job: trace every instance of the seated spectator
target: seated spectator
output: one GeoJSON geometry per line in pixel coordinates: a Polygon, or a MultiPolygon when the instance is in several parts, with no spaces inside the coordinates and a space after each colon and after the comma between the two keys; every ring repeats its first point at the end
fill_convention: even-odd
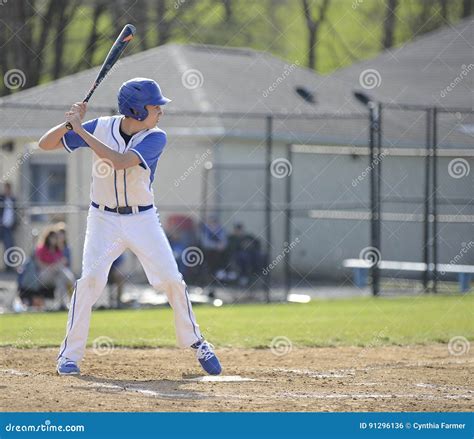
{"type": "Polygon", "coordinates": [[[19,296],[23,309],[27,309],[30,307],[38,311],[43,311],[45,304],[44,297],[45,299],[45,292],[38,278],[38,272],[34,254],[29,259],[28,257],[23,265],[18,268],[18,288],[19,296]]]}
{"type": "Polygon", "coordinates": [[[188,259],[189,254],[184,251],[190,247],[199,247],[199,241],[194,220],[191,216],[180,214],[173,214],[167,218],[165,230],[179,270],[187,283],[192,283],[199,284],[207,282],[205,270],[203,270],[202,261],[198,261],[198,265],[190,264],[182,258],[188,259]]]}
{"type": "Polygon", "coordinates": [[[229,237],[229,244],[228,249],[230,266],[236,270],[238,277],[238,281],[241,286],[247,286],[251,276],[259,270],[261,258],[260,243],[258,239],[244,230],[244,226],[240,223],[235,223],[232,234],[229,237]]]}
{"type": "Polygon", "coordinates": [[[227,243],[227,235],[225,229],[220,225],[216,216],[213,215],[209,217],[207,222],[202,224],[201,235],[201,244],[204,255],[204,259],[207,265],[208,270],[210,277],[215,277],[217,272],[225,266],[225,259],[227,243]]]}
{"type": "Polygon", "coordinates": [[[175,239],[179,240],[180,244],[186,247],[195,246],[197,241],[196,236],[195,226],[193,218],[187,215],[176,214],[174,215],[170,215],[167,220],[165,230],[167,231],[167,235],[172,234],[174,235],[175,239]]]}
{"type": "Polygon", "coordinates": [[[64,221],[56,224],[55,229],[57,233],[58,247],[62,253],[65,259],[67,267],[71,268],[71,251],[67,241],[67,237],[66,230],[64,221]]]}
{"type": "Polygon", "coordinates": [[[38,278],[40,283],[46,287],[54,287],[54,297],[58,309],[66,309],[69,303],[68,291],[75,281],[74,273],[66,266],[67,261],[58,247],[58,240],[57,233],[51,230],[46,235],[36,248],[35,257],[38,270],[38,278]]]}

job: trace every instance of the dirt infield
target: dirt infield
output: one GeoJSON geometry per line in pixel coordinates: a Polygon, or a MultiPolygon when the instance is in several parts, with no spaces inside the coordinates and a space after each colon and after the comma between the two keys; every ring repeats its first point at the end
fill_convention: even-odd
{"type": "Polygon", "coordinates": [[[0,385],[2,397],[2,409],[6,411],[467,411],[472,409],[474,393],[474,356],[469,352],[459,356],[450,355],[446,345],[362,348],[298,348],[283,356],[276,356],[269,350],[218,349],[227,381],[215,382],[203,381],[199,368],[191,352],[174,349],[115,349],[106,355],[97,355],[90,349],[82,363],[82,377],[58,377],[54,370],[56,349],[28,349],[0,348],[0,385]],[[247,380],[237,381],[236,375],[247,380]]]}

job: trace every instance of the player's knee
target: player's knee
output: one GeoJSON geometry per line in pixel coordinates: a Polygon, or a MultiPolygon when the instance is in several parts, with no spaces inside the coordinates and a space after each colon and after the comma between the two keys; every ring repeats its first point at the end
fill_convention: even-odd
{"type": "Polygon", "coordinates": [[[172,290],[176,288],[179,288],[185,285],[182,275],[178,272],[178,274],[176,275],[171,275],[163,278],[153,284],[154,289],[158,290],[159,291],[168,290],[172,290]]]}
{"type": "Polygon", "coordinates": [[[97,272],[91,272],[85,274],[78,280],[78,284],[91,291],[96,291],[100,289],[101,291],[105,286],[107,281],[107,277],[97,272]]]}

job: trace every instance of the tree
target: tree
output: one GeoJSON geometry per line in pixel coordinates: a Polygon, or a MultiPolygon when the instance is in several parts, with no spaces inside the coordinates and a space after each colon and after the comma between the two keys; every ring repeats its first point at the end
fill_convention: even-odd
{"type": "Polygon", "coordinates": [[[385,50],[391,48],[394,44],[394,36],[396,21],[396,11],[398,4],[398,0],[386,0],[385,12],[385,16],[383,26],[383,32],[382,49],[385,50]]]}
{"type": "Polygon", "coordinates": [[[307,66],[312,69],[316,70],[317,66],[316,50],[318,42],[318,35],[320,27],[326,18],[326,13],[329,6],[330,0],[322,0],[316,8],[317,16],[315,17],[312,12],[311,7],[309,0],[302,0],[303,10],[308,32],[308,41],[307,54],[308,52],[307,66]]]}
{"type": "Polygon", "coordinates": [[[166,0],[156,0],[157,24],[157,32],[158,30],[156,45],[161,45],[166,44],[177,30],[179,30],[179,25],[184,14],[198,3],[194,0],[173,0],[171,3],[166,0]]]}
{"type": "MultiPolygon", "coordinates": [[[[56,0],[51,0],[42,3],[41,7],[35,0],[31,0],[27,2],[8,2],[2,6],[1,32],[3,45],[0,51],[0,64],[4,73],[12,69],[21,70],[26,78],[25,87],[31,87],[38,84],[44,69],[46,53],[49,48],[47,44],[48,38],[56,26],[56,18],[59,13],[56,0]]],[[[2,80],[2,94],[11,94],[11,89],[5,87],[2,80]]]]}
{"type": "Polygon", "coordinates": [[[85,49],[84,54],[80,62],[80,67],[85,68],[89,68],[93,66],[93,60],[98,46],[99,40],[99,34],[98,29],[99,21],[102,16],[106,10],[106,4],[104,0],[97,0],[93,8],[92,19],[92,23],[85,49]]]}
{"type": "Polygon", "coordinates": [[[137,32],[136,40],[139,44],[140,51],[146,50],[150,47],[149,36],[150,19],[152,11],[151,12],[150,2],[147,0],[141,0],[139,1],[134,1],[129,9],[129,13],[134,19],[139,26],[139,32],[137,32]]]}
{"type": "Polygon", "coordinates": [[[60,78],[63,74],[64,66],[64,49],[66,34],[66,30],[68,26],[73,19],[78,7],[78,0],[64,3],[60,0],[53,0],[56,10],[55,19],[56,23],[55,25],[56,33],[54,41],[54,51],[53,78],[56,79],[60,78]]]}
{"type": "Polygon", "coordinates": [[[233,21],[234,14],[233,5],[233,1],[231,0],[222,0],[225,12],[224,21],[225,23],[229,23],[233,21]]]}
{"type": "Polygon", "coordinates": [[[473,7],[474,0],[463,0],[461,18],[466,18],[472,15],[473,7]]]}

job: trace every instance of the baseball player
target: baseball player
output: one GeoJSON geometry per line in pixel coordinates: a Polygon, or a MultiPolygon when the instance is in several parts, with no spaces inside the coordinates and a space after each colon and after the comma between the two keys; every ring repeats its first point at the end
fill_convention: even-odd
{"type": "Polygon", "coordinates": [[[165,292],[174,312],[175,326],[178,344],[182,347],[191,347],[204,370],[214,376],[221,373],[221,367],[211,345],[203,338],[193,312],[187,287],[178,269],[168,240],[164,232],[154,205],[153,182],[158,160],[166,144],[166,132],[156,127],[163,114],[163,108],[170,100],[163,95],[158,84],[151,79],[136,78],[123,83],[118,94],[119,116],[103,117],[82,123],[86,110],[86,103],[75,103],[66,114],[66,120],[74,129],[69,132],[64,123],[50,129],[39,141],[39,146],[46,151],[63,147],[70,153],[81,147],[91,148],[93,155],[93,168],[90,194],[91,202],[88,214],[82,264],[82,275],[75,285],[68,316],[66,334],[58,355],[57,372],[61,375],[76,375],[80,373],[79,364],[84,355],[89,328],[92,307],[103,291],[111,265],[127,248],[133,251],[141,262],[150,283],[154,288],[165,292]]]}

